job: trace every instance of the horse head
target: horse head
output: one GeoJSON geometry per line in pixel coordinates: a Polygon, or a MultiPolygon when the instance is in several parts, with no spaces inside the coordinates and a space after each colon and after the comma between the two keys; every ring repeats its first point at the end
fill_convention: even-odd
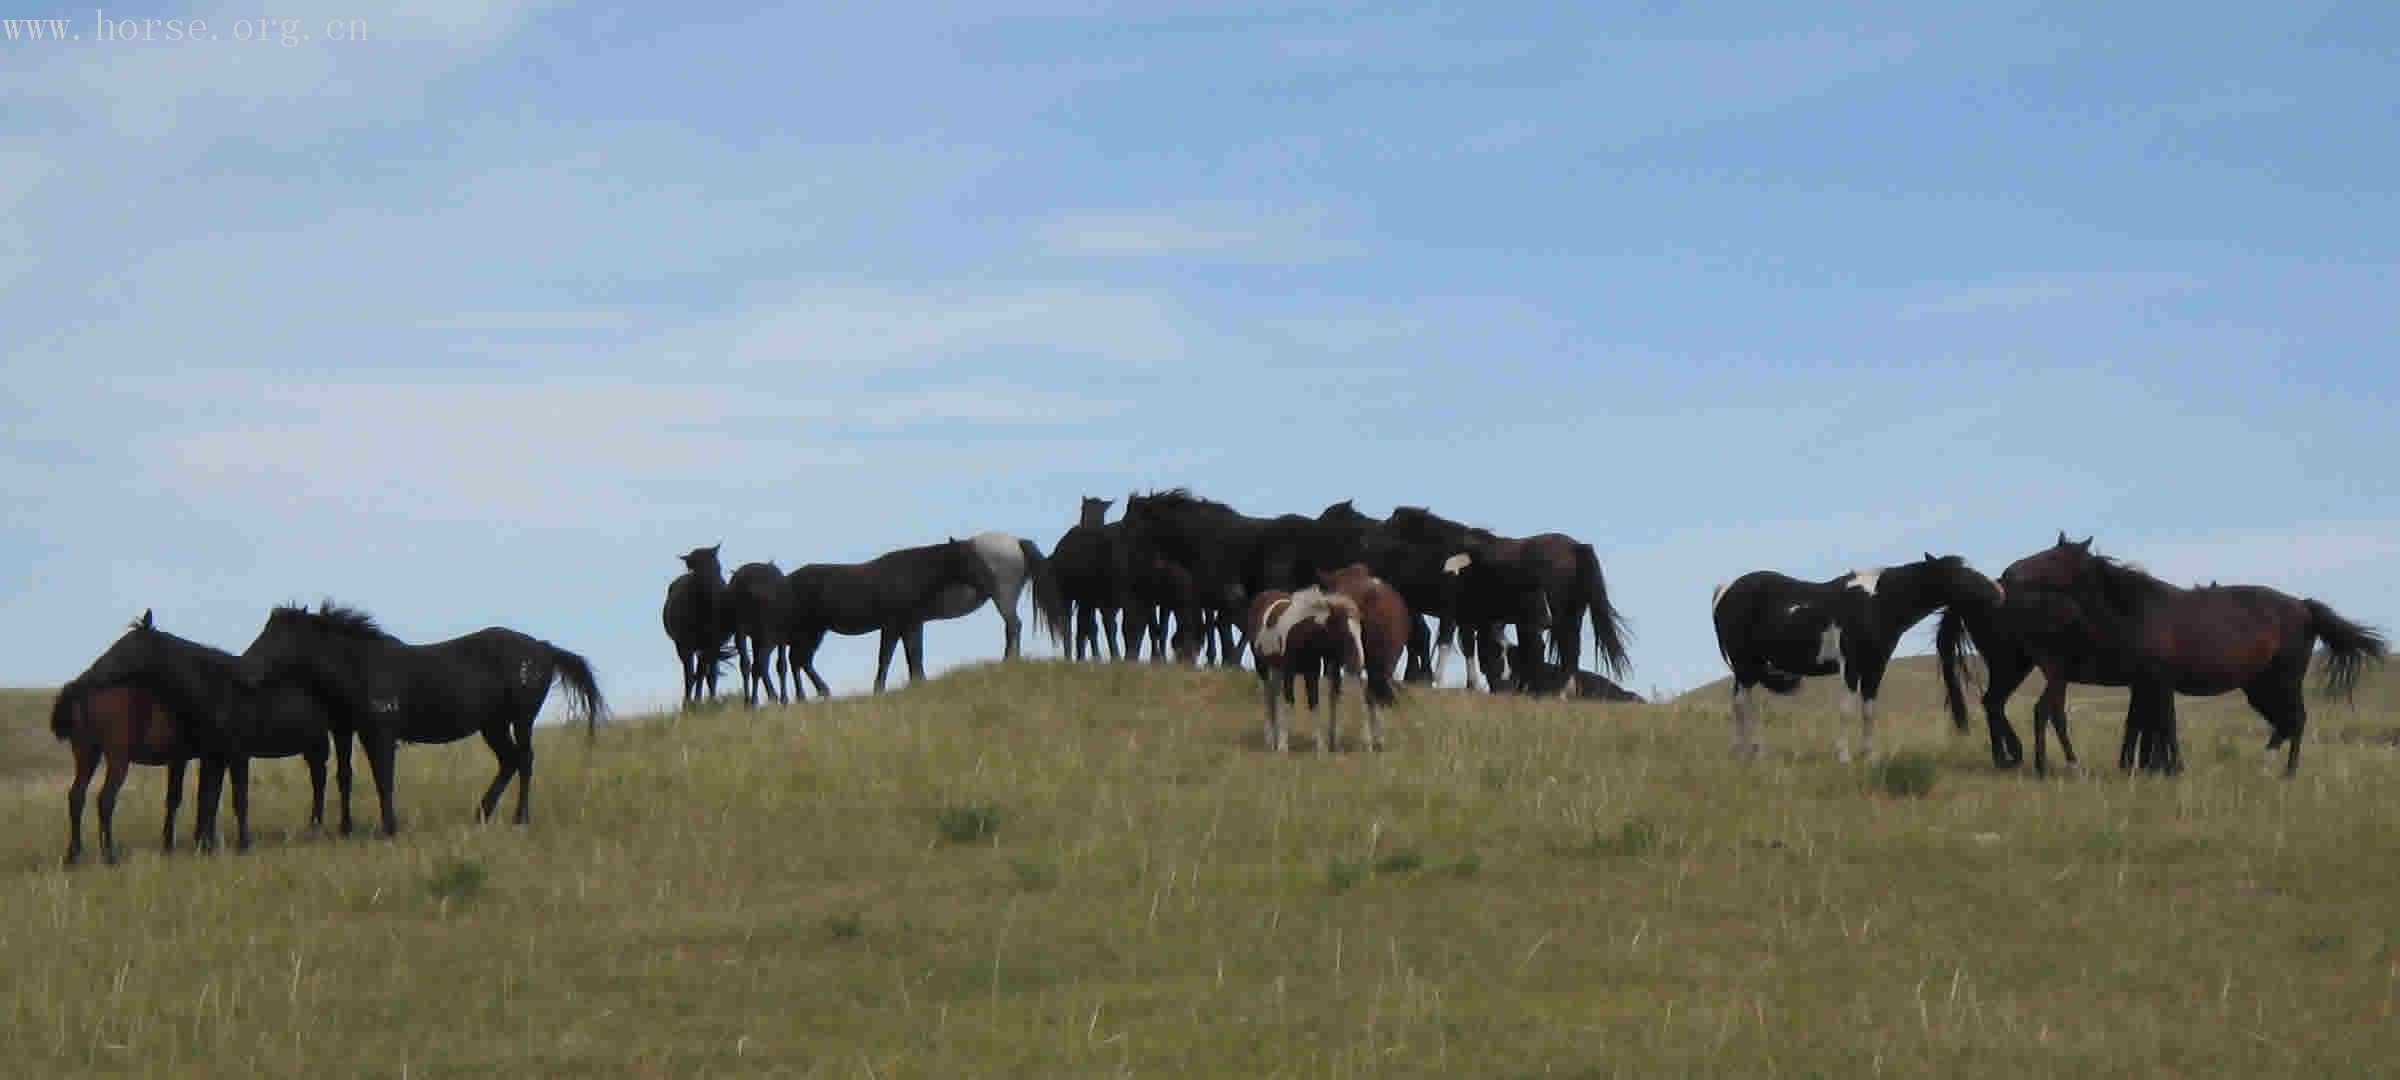
{"type": "Polygon", "coordinates": [[[2091,553],[2092,539],[2088,537],[2080,542],[2069,540],[2062,531],[2053,547],[2012,563],[2003,573],[1998,584],[2004,593],[2021,591],[2073,592],[2093,584],[2098,561],[2091,553]]]}

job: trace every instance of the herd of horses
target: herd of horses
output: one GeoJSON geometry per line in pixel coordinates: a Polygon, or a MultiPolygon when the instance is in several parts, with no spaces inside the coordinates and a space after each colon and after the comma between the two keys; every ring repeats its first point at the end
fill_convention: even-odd
{"type": "MultiPolygon", "coordinates": [[[[1074,659],[1173,660],[1237,665],[1247,651],[1262,685],[1267,747],[1289,749],[1283,710],[1301,684],[1314,711],[1322,678],[1332,689],[1316,745],[1336,749],[1342,680],[1360,684],[1366,748],[1383,748],[1381,710],[1397,701],[1397,682],[1436,682],[1454,648],[1464,658],[1469,688],[1639,702],[1615,683],[1628,665],[1626,620],[1611,603],[1594,547],[1562,533],[1510,537],[1408,506],[1374,519],[1344,500],[1316,514],[1256,517],[1176,488],[1129,497],[1119,521],[1106,521],[1111,500],[1084,498],[1081,518],[1050,550],[999,531],[898,550],[862,563],[721,567],[718,545],[689,551],[668,590],[661,620],[679,658],[686,706],[714,695],[724,665],[737,664],[745,702],[803,697],[794,670],[829,695],[813,659],[827,633],[880,635],[874,690],[884,691],[895,647],[903,648],[912,680],[924,679],[923,625],[994,605],[1004,621],[1003,656],[1022,652],[1018,599],[1030,591],[1034,621],[1074,659]],[[1599,671],[1580,667],[1587,619],[1599,671]]],[[[2025,757],[2004,705],[2032,671],[2047,681],[2034,709],[2034,771],[2047,771],[2047,733],[2073,764],[2063,699],[2070,682],[2131,689],[2119,767],[2171,774],[2181,769],[2173,696],[2244,692],[2293,775],[2308,717],[2302,687],[2321,643],[2328,693],[2346,695],[2387,650],[2384,637],[2323,605],[2259,586],[2177,587],[2060,534],[2055,545],[2013,563],[1995,581],[1952,554],[1810,582],[1762,569],[1716,587],[1709,602],[1720,651],[1732,672],[1733,752],[1762,754],[1755,689],[1791,694],[1806,677],[1839,675],[1846,689],[1837,754],[1872,753],[1874,703],[1901,635],[1938,611],[1935,641],[1946,711],[1966,731],[1970,654],[1984,658],[1982,699],[1995,766],[2015,768],[2025,757]]],[[[248,847],[248,759],[300,756],[311,770],[311,826],[322,826],[328,758],[338,779],[342,833],[351,832],[351,744],[364,746],[387,836],[397,832],[392,783],[397,745],[484,737],[499,766],[477,809],[488,820],[513,780],[516,823],[529,820],[534,720],[555,683],[594,730],[605,704],[583,657],[516,630],[495,627],[433,645],[402,643],[360,611],[331,604],[274,608],[252,644],[238,656],[161,631],[148,611],[55,698],[50,726],[73,750],[67,862],[83,854],[82,813],[91,776],[107,766],[97,804],[102,857],[114,861],[114,804],[132,764],[168,769],[163,846],[171,851],[186,765],[201,766],[193,845],[214,847],[218,799],[230,774],[237,849],[248,847]]]]}

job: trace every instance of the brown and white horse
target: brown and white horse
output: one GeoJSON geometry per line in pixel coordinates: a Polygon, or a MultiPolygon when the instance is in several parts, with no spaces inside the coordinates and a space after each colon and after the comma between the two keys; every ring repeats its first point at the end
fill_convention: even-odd
{"type": "Polygon", "coordinates": [[[1319,746],[1330,753],[1338,740],[1338,707],[1342,675],[1358,676],[1364,683],[1366,745],[1375,750],[1384,746],[1379,710],[1396,701],[1391,672],[1405,650],[1412,621],[1396,590],[1356,563],[1339,571],[1318,576],[1319,584],[1291,594],[1271,589],[1254,598],[1248,622],[1251,646],[1267,710],[1265,740],[1270,749],[1288,750],[1288,736],[1281,718],[1281,705],[1293,702],[1294,679],[1305,679],[1312,711],[1318,703],[1317,680],[1321,672],[1332,681],[1319,746]]]}

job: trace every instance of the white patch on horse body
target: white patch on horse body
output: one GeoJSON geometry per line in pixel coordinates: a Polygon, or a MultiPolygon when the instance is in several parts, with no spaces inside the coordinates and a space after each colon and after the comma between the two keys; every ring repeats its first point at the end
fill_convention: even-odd
{"type": "Polygon", "coordinates": [[[1357,611],[1354,601],[1337,593],[1328,593],[1316,586],[1302,590],[1270,607],[1261,627],[1255,646],[1263,655],[1274,657],[1283,655],[1290,630],[1303,623],[1312,622],[1325,625],[1337,611],[1348,614],[1355,624],[1357,611]]]}
{"type": "Polygon", "coordinates": [[[1841,645],[1841,631],[1838,623],[1828,625],[1821,638],[1817,659],[1820,663],[1829,662],[1837,664],[1837,669],[1842,660],[1841,645]]]}
{"type": "Polygon", "coordinates": [[[1857,588],[1871,596],[1875,593],[1882,570],[1853,570],[1847,585],[1851,588],[1857,588]]]}
{"type": "Polygon", "coordinates": [[[1439,683],[1446,665],[1447,660],[1453,648],[1450,642],[1445,641],[1437,647],[1432,668],[1434,682],[1439,683]]]}
{"type": "Polygon", "coordinates": [[[370,701],[370,710],[377,713],[395,713],[399,711],[399,704],[395,698],[377,698],[370,701]]]}
{"type": "Polygon", "coordinates": [[[1787,616],[1792,615],[1797,615],[1803,611],[1805,603],[1794,602],[1787,610],[1787,616]]]}
{"type": "Polygon", "coordinates": [[[535,663],[530,659],[520,660],[518,675],[521,683],[528,687],[532,686],[536,681],[535,663]]]}
{"type": "Polygon", "coordinates": [[[1448,575],[1457,575],[1472,564],[1471,554],[1459,553],[1445,559],[1442,565],[1442,572],[1448,575]]]}
{"type": "Polygon", "coordinates": [[[1726,582],[1718,584],[1712,588],[1711,599],[1711,610],[1712,618],[1721,604],[1723,596],[1731,583],[1726,582]]]}

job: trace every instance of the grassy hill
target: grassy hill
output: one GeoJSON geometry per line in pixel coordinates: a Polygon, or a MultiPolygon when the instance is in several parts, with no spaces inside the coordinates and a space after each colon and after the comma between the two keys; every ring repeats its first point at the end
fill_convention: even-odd
{"type": "Polygon", "coordinates": [[[71,758],[63,744],[54,739],[48,730],[49,712],[56,691],[47,689],[0,688],[0,786],[61,776],[71,768],[71,758]]]}
{"type": "MultiPolygon", "coordinates": [[[[2349,702],[2330,700],[2318,694],[2322,672],[2311,672],[2309,704],[2310,718],[2309,742],[2350,740],[2389,741],[2400,739],[2400,664],[2369,668],[2349,702]]],[[[2072,685],[2067,694],[2069,733],[2078,740],[2079,753],[2087,746],[2104,749],[2101,758],[2112,765],[2130,695],[2126,690],[2072,685]]],[[[1895,657],[1880,691],[1879,714],[1942,712],[1942,693],[1938,668],[1932,656],[1895,657]]],[[[2210,698],[2177,698],[2178,728],[2185,732],[2232,733],[2265,741],[2266,727],[2239,692],[2210,698]]],[[[1760,694],[1771,712],[1837,715],[1843,691],[1839,678],[1809,678],[1799,691],[1787,697],[1760,694]]],[[[2038,672],[2021,685],[2009,701],[2009,717],[2023,738],[2030,739],[2031,711],[2043,684],[2038,672]]],[[[1726,713],[1729,708],[1730,677],[1677,696],[1676,704],[1726,713]]],[[[1978,734],[1983,728],[1979,681],[1969,693],[1971,719],[1978,734]]],[[[1980,680],[1980,661],[1970,668],[1980,680]]]]}
{"type": "Polygon", "coordinates": [[[398,842],[307,836],[298,765],[260,764],[259,849],[244,857],[157,856],[158,772],[139,773],[119,822],[136,849],[121,866],[60,870],[62,803],[55,783],[0,790],[0,1040],[25,1072],[923,1076],[1001,1073],[1528,1075],[1553,1072],[1785,1074],[2364,1073],[2400,1058],[2400,753],[2363,741],[2317,743],[2296,782],[2260,776],[2248,725],[2193,730],[2181,779],[2123,779],[2110,770],[2045,781],[1989,770],[1983,745],[1927,713],[1893,713],[1885,744],[1932,763],[1929,795],[1889,795],[1874,771],[1832,763],[1830,717],[1795,709],[1778,720],[1766,761],[1729,760],[1723,708],[1605,707],[1412,692],[1393,721],[1389,752],[1273,756],[1259,750],[1253,684],[1237,673],[1035,662],[971,668],[878,700],[621,720],[588,746],[579,732],[544,731],[531,827],[473,826],[468,808],[491,772],[480,744],[403,750],[398,842]]]}

